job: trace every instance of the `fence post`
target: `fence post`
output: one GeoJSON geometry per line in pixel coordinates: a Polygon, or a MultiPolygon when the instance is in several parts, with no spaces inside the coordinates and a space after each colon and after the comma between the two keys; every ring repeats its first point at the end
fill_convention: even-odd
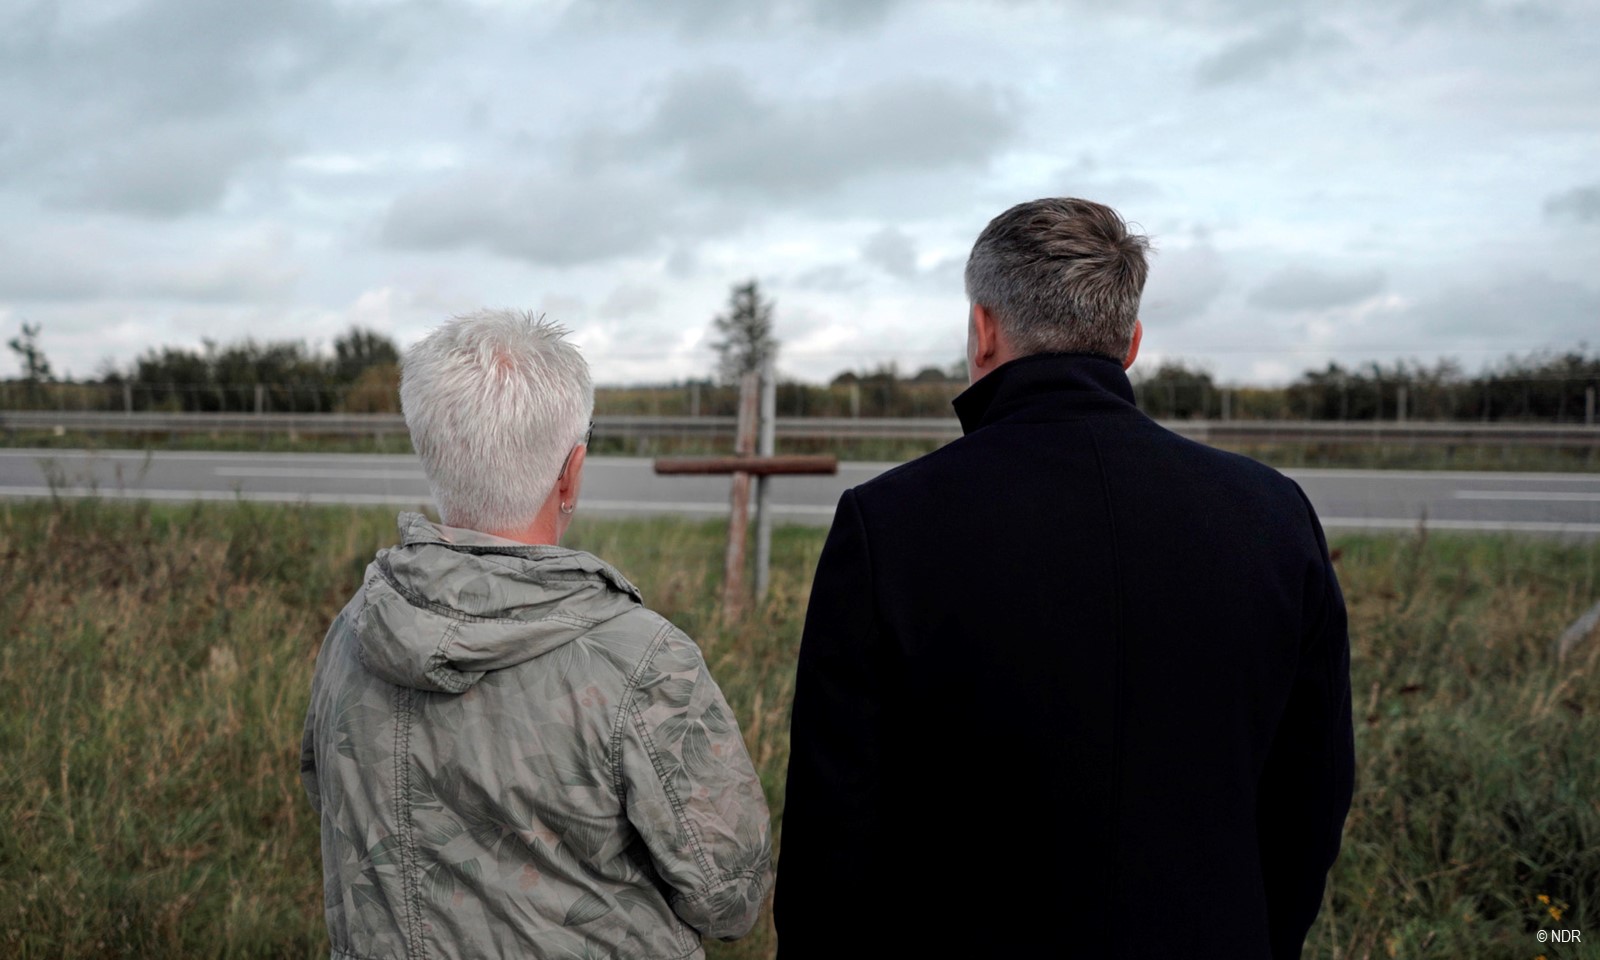
{"type": "Polygon", "coordinates": [[[1593,384],[1586,388],[1585,423],[1590,426],[1595,425],[1596,419],[1596,388],[1593,384]]]}
{"type": "Polygon", "coordinates": [[[256,383],[254,389],[254,410],[256,415],[262,415],[264,408],[264,385],[260,383],[256,383]]]}
{"type": "Polygon", "coordinates": [[[1232,392],[1231,388],[1224,388],[1221,395],[1221,419],[1229,422],[1232,418],[1231,402],[1232,398],[1232,392]]]}
{"type": "Polygon", "coordinates": [[[124,381],[122,385],[123,389],[123,396],[125,412],[127,415],[131,415],[133,411],[132,398],[132,387],[130,382],[124,381]]]}
{"type": "Polygon", "coordinates": [[[699,417],[701,408],[700,385],[699,381],[695,380],[690,380],[689,413],[690,417],[699,417]]]}
{"type": "MultiPolygon", "coordinates": [[[[770,506],[770,488],[773,477],[763,474],[757,478],[757,540],[756,563],[756,597],[758,603],[765,600],[768,587],[771,555],[772,517],[770,506]]],[[[775,455],[776,380],[773,365],[770,358],[762,370],[758,455],[769,457],[775,455]]]]}
{"type": "Polygon", "coordinates": [[[850,383],[851,397],[851,417],[858,420],[860,416],[860,386],[859,381],[850,383]]]}
{"type": "Polygon", "coordinates": [[[1407,418],[1407,402],[1408,398],[1407,387],[1404,383],[1397,387],[1397,422],[1405,422],[1407,418]]]}

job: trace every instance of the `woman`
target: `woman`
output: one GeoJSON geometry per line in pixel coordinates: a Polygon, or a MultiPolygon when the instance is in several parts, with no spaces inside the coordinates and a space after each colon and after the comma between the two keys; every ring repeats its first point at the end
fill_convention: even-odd
{"type": "Polygon", "coordinates": [[[367,569],[363,585],[332,624],[318,658],[303,742],[302,776],[321,821],[326,915],[334,958],[555,956],[700,957],[700,936],[733,939],[750,931],[771,883],[769,813],[736,722],[694,642],[642,603],[638,590],[605,561],[558,545],[576,508],[594,399],[587,366],[559,327],[522,313],[482,312],[447,322],[408,350],[402,362],[401,406],[444,523],[402,512],[399,545],[381,551],[367,569]]]}

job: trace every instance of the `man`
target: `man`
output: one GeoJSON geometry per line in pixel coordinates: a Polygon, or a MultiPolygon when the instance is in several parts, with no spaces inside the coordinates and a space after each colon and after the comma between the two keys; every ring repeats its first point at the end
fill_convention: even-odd
{"type": "Polygon", "coordinates": [[[967,264],[969,388],[954,403],[966,435],[943,448],[844,493],[819,562],[800,651],[775,909],[782,959],[851,956],[1049,956],[1249,959],[1298,957],[1336,855],[1354,781],[1345,607],[1317,518],[1296,484],[1256,461],[1187,441],[1140,414],[1125,371],[1138,353],[1146,244],[1108,207],[1078,199],[1044,199],[1008,209],[979,235],[967,264]]]}
{"type": "Polygon", "coordinates": [[[648,607],[621,573],[593,554],[558,546],[577,508],[594,399],[587,365],[560,327],[511,311],[485,311],[451,320],[408,349],[403,362],[401,404],[443,523],[407,511],[399,516],[400,544],[378,552],[356,594],[331,626],[317,660],[302,747],[302,778],[321,825],[325,909],[333,959],[549,957],[702,958],[701,937],[736,939],[754,926],[770,883],[770,824],[764,796],[732,712],[693,641],[648,607]]]}

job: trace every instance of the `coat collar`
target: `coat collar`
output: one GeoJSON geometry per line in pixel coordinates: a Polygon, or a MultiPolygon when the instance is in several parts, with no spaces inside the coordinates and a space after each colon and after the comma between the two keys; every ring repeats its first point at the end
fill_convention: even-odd
{"type": "Polygon", "coordinates": [[[1023,410],[1038,410],[1049,418],[1136,409],[1133,388],[1120,363],[1103,355],[1083,353],[1040,353],[1011,360],[984,376],[953,400],[953,406],[966,434],[1023,410]]]}

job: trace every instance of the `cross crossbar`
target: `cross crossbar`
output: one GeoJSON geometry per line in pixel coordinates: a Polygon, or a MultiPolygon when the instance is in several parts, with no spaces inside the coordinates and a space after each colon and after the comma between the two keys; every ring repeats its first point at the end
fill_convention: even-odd
{"type": "Polygon", "coordinates": [[[784,455],[780,456],[744,456],[659,458],[654,461],[654,472],[659,475],[710,475],[743,473],[753,476],[792,475],[835,475],[838,471],[838,457],[831,455],[784,455]]]}

